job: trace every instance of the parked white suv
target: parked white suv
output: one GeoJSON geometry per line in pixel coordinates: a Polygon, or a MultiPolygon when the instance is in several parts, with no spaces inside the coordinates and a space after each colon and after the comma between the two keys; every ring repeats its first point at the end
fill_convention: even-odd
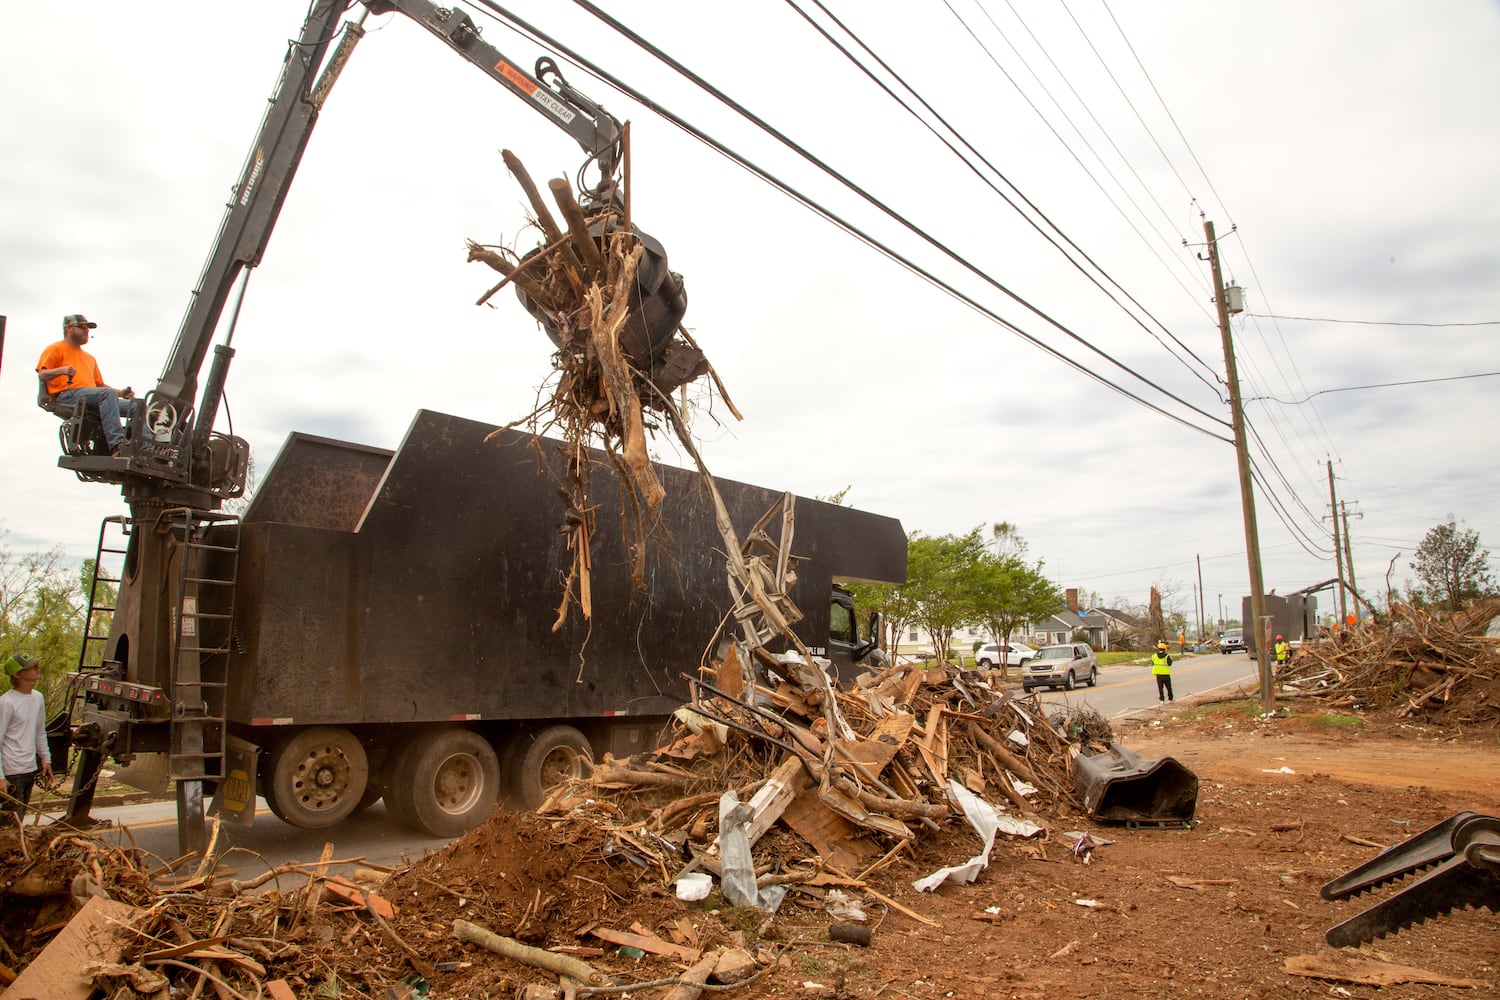
{"type": "Polygon", "coordinates": [[[1022,678],[1023,690],[1028,691],[1036,687],[1046,686],[1054,690],[1060,687],[1071,691],[1081,682],[1093,687],[1097,684],[1098,674],[1097,659],[1090,645],[1086,643],[1072,643],[1042,647],[1028,663],[1022,678]]]}
{"type": "Polygon", "coordinates": [[[1007,645],[990,643],[982,646],[975,653],[976,664],[979,669],[994,669],[1001,665],[1012,666],[1023,666],[1036,655],[1036,650],[1025,643],[1013,642],[1007,645]]]}

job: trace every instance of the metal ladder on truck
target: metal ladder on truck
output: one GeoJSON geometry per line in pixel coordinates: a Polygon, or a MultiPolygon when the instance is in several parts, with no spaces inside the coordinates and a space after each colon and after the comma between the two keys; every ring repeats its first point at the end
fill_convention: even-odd
{"type": "MultiPolygon", "coordinates": [[[[124,569],[133,522],[126,516],[114,515],[102,519],[93,564],[93,574],[88,586],[88,604],[74,677],[81,678],[84,674],[108,672],[104,657],[123,582],[124,569]]],[[[66,702],[61,712],[48,721],[47,732],[56,769],[60,760],[67,762],[59,769],[64,775],[72,771],[71,725],[83,692],[82,685],[70,682],[66,702]]],[[[75,789],[70,796],[69,822],[79,819],[70,809],[81,792],[85,803],[83,814],[92,800],[93,784],[92,780],[83,790],[75,789]]]]}
{"type": "Polygon", "coordinates": [[[227,716],[228,660],[234,641],[235,591],[240,549],[240,520],[238,515],[183,507],[163,511],[157,529],[170,533],[179,548],[177,594],[172,633],[171,660],[172,718],[168,776],[176,786],[180,834],[192,839],[202,839],[203,784],[222,780],[227,716]],[[196,831],[183,831],[183,823],[197,823],[196,831]]]}
{"type": "Polygon", "coordinates": [[[129,518],[115,514],[102,520],[93,566],[94,570],[88,596],[89,600],[77,667],[79,672],[100,667],[123,580],[124,565],[132,523],[129,518]],[[117,527],[121,541],[111,544],[110,526],[117,527]]]}

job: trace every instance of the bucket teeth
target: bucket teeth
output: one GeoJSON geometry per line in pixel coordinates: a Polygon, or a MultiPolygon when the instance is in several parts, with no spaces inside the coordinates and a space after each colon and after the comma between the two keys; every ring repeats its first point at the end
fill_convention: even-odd
{"type": "Polygon", "coordinates": [[[1377,856],[1324,885],[1320,891],[1324,899],[1335,900],[1350,897],[1442,863],[1454,854],[1453,833],[1465,821],[1478,814],[1464,810],[1423,832],[1387,849],[1377,856]]]}
{"type": "Polygon", "coordinates": [[[1390,896],[1330,929],[1324,937],[1334,947],[1358,946],[1462,908],[1485,909],[1500,914],[1500,818],[1462,812],[1392,848],[1323,886],[1324,899],[1344,899],[1427,869],[1432,869],[1390,896]]]}

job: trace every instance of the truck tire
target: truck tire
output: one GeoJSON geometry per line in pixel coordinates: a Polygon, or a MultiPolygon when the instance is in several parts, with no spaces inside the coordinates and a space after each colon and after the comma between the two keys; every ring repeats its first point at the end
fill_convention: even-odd
{"type": "Polygon", "coordinates": [[[566,725],[556,725],[541,730],[532,736],[519,759],[516,787],[521,809],[534,809],[541,805],[554,787],[567,780],[586,776],[593,766],[593,751],[587,739],[577,728],[566,725]]]}
{"type": "Polygon", "coordinates": [[[1098,680],[1098,674],[1097,667],[1092,667],[1087,682],[1087,686],[1092,687],[1097,686],[1098,680]]]}
{"type": "Polygon", "coordinates": [[[1068,691],[1073,691],[1076,686],[1076,682],[1074,674],[1071,668],[1070,668],[1065,676],[1064,689],[1068,691]]]}
{"type": "Polygon", "coordinates": [[[388,811],[401,824],[437,837],[455,837],[484,823],[498,802],[500,787],[500,768],[493,746],[479,733],[455,727],[445,727],[420,732],[400,748],[391,770],[391,780],[385,796],[388,811]]]}
{"type": "Polygon", "coordinates": [[[288,824],[305,829],[322,829],[339,823],[357,809],[367,789],[368,763],[364,747],[353,733],[342,727],[325,726],[308,729],[285,738],[274,747],[267,759],[266,779],[263,783],[263,794],[273,813],[288,824]]]}

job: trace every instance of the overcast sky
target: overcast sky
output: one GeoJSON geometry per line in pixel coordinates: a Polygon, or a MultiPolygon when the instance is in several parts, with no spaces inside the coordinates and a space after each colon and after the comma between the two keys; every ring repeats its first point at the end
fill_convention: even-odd
{"type": "MultiPolygon", "coordinates": [[[[663,244],[689,287],[689,324],[746,420],[710,403],[694,427],[715,474],[817,497],[850,487],[848,501],[931,535],[1010,521],[1057,584],[1135,605],[1160,583],[1189,605],[1200,558],[1208,615],[1234,611],[1248,586],[1244,531],[1202,219],[1216,224],[1227,280],[1244,287],[1248,313],[1232,322],[1260,473],[1257,504],[1266,586],[1282,594],[1333,577],[1328,467],[1350,512],[1357,581],[1375,595],[1404,582],[1421,536],[1450,513],[1500,545],[1500,473],[1493,458],[1495,378],[1473,376],[1500,370],[1500,200],[1493,191],[1500,172],[1500,4],[1478,0],[1219,3],[1076,0],[827,0],[826,6],[923,99],[989,164],[972,169],[814,30],[790,3],[602,2],[603,7],[928,234],[943,251],[896,223],[572,4],[522,0],[506,6],[975,301],[963,304],[564,59],[569,81],[633,124],[633,216],[663,244]]],[[[112,385],[154,386],[305,3],[76,2],[0,5],[0,314],[8,316],[0,389],[4,437],[0,543],[17,553],[62,544],[71,556],[91,555],[99,518],[123,510],[118,492],[56,469],[55,420],[34,407],[36,357],[74,310],[100,323],[92,349],[112,385]]],[[[418,407],[504,424],[529,412],[549,371],[550,343],[509,294],[475,308],[493,274],[464,260],[464,239],[530,248],[523,196],[498,155],[511,148],[538,179],[575,174],[583,155],[567,136],[409,22],[377,17],[329,100],[239,319],[227,414],[263,469],[293,429],[394,448],[418,407]]],[[[478,13],[489,41],[527,67],[546,49],[478,13]]],[[[798,4],[858,52],[814,3],[798,4]]],[[[678,462],[669,440],[651,447],[678,462]]]]}

